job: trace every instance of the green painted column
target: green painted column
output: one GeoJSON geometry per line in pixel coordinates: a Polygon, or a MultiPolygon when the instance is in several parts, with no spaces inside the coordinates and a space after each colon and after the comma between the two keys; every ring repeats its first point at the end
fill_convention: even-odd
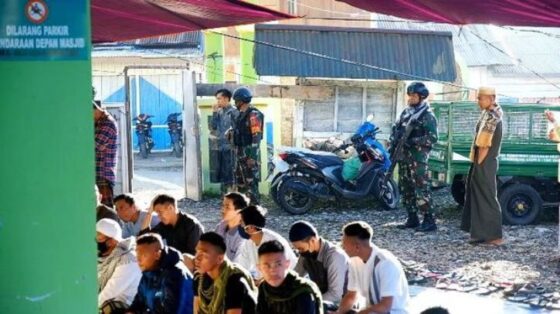
{"type": "Polygon", "coordinates": [[[207,32],[204,33],[205,47],[204,46],[205,54],[205,66],[207,82],[210,83],[224,83],[224,37],[218,34],[207,32]]]}
{"type": "MultiPolygon", "coordinates": [[[[0,205],[0,313],[97,313],[97,298],[95,222],[93,120],[91,101],[91,74],[89,1],[85,0],[46,2],[51,8],[45,24],[68,22],[71,30],[78,28],[83,40],[82,57],[69,56],[70,60],[62,60],[61,54],[43,59],[34,55],[35,60],[13,61],[0,54],[0,139],[3,147],[0,154],[0,188],[2,199],[0,205]],[[59,19],[62,10],[67,10],[69,20],[59,19]]],[[[0,5],[0,25],[15,16],[22,14],[26,1],[7,1],[0,5]]],[[[7,36],[5,29],[0,29],[0,38],[7,36]]],[[[24,18],[16,23],[26,23],[24,18]]],[[[60,43],[69,43],[63,38],[60,43]]]]}
{"type": "Polygon", "coordinates": [[[254,40],[255,36],[254,30],[252,26],[249,28],[245,26],[240,26],[238,29],[240,37],[251,41],[242,40],[240,42],[240,52],[241,70],[241,74],[242,74],[240,78],[241,84],[258,84],[258,76],[255,69],[253,65],[254,49],[254,44],[251,40],[254,40]]]}

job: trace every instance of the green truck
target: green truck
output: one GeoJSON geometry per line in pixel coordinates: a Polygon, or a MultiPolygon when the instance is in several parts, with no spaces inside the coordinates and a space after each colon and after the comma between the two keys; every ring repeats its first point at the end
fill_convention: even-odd
{"type": "MultiPolygon", "coordinates": [[[[549,127],[544,115],[544,110],[560,111],[560,106],[536,104],[501,104],[504,111],[502,147],[497,177],[498,187],[498,198],[502,209],[504,224],[529,224],[535,221],[543,208],[560,202],[560,185],[558,181],[559,163],[559,154],[556,144],[548,140],[549,127]]],[[[475,102],[439,102],[431,104],[438,121],[439,140],[430,154],[429,163],[430,175],[434,186],[450,185],[453,197],[458,204],[463,205],[465,194],[465,181],[470,165],[469,154],[474,135],[474,129],[480,113],[478,106],[475,102]]]]}

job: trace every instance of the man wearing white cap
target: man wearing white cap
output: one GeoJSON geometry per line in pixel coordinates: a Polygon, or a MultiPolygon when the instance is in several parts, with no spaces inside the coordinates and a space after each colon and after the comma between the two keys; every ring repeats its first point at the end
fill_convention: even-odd
{"type": "Polygon", "coordinates": [[[120,225],[112,219],[105,218],[98,221],[96,225],[96,240],[98,248],[98,280],[99,286],[98,305],[104,313],[109,313],[117,308],[125,308],[130,305],[136,293],[142,274],[136,259],[135,250],[135,238],[122,239],[122,231],[120,225]]]}
{"type": "Polygon", "coordinates": [[[496,178],[498,167],[498,157],[500,153],[502,138],[502,126],[503,112],[501,108],[496,102],[496,93],[494,88],[488,87],[481,87],[478,91],[478,105],[482,111],[475,129],[475,135],[471,149],[470,156],[472,163],[466,182],[466,194],[461,226],[462,230],[470,233],[471,238],[468,242],[472,244],[483,243],[498,245],[502,245],[502,217],[500,205],[497,198],[497,187],[496,178]]]}

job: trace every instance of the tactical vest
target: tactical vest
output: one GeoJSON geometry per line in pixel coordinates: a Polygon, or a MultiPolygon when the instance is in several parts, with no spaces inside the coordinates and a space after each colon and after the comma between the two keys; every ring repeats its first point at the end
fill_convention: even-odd
{"type": "Polygon", "coordinates": [[[257,112],[257,115],[261,122],[261,129],[260,131],[262,135],[263,129],[262,130],[263,123],[263,114],[257,109],[253,107],[249,107],[245,112],[240,112],[237,120],[235,124],[234,137],[234,145],[238,147],[244,147],[252,145],[252,138],[250,118],[251,114],[253,111],[257,112]]]}
{"type": "Polygon", "coordinates": [[[310,279],[317,285],[321,293],[325,293],[329,290],[328,279],[328,270],[324,267],[323,263],[314,258],[307,257],[303,257],[303,265],[308,274],[310,279]]]}

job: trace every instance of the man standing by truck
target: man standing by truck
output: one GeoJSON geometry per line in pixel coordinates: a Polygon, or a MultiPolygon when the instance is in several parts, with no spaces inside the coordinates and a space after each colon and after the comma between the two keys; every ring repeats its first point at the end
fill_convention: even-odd
{"type": "Polygon", "coordinates": [[[433,145],[438,141],[437,126],[437,121],[429,106],[427,99],[429,91],[422,82],[414,82],[408,86],[407,90],[409,107],[403,111],[393,128],[390,141],[392,153],[402,144],[402,155],[396,157],[399,163],[399,186],[405,208],[408,213],[408,218],[404,224],[397,226],[401,229],[414,228],[421,232],[428,232],[437,230],[428,183],[428,157],[433,145]],[[421,225],[418,216],[419,210],[424,216],[421,225]]]}
{"type": "Polygon", "coordinates": [[[498,167],[498,157],[500,153],[502,138],[502,126],[503,112],[501,107],[496,102],[496,96],[495,89],[490,87],[481,87],[478,91],[478,104],[482,112],[476,125],[474,141],[471,147],[470,158],[472,164],[466,182],[466,194],[461,226],[462,230],[470,233],[471,238],[468,242],[472,244],[485,243],[495,245],[503,245],[502,234],[502,217],[501,208],[497,198],[497,185],[496,178],[498,167]]]}
{"type": "MultiPolygon", "coordinates": [[[[548,121],[553,124],[553,128],[551,129],[549,134],[549,138],[551,141],[559,143],[558,146],[558,150],[560,153],[560,123],[556,119],[553,112],[548,110],[546,110],[545,115],[548,121]]],[[[560,160],[559,158],[558,175],[558,182],[560,182],[560,160]]],[[[558,252],[560,255],[560,231],[559,234],[558,242],[559,248],[559,252],[558,252]]],[[[560,256],[559,254],[556,258],[559,263],[560,261],[560,256]]],[[[559,232],[560,230],[560,222],[559,224],[559,232]]],[[[560,210],[560,204],[559,206],[559,212],[560,210]]]]}

